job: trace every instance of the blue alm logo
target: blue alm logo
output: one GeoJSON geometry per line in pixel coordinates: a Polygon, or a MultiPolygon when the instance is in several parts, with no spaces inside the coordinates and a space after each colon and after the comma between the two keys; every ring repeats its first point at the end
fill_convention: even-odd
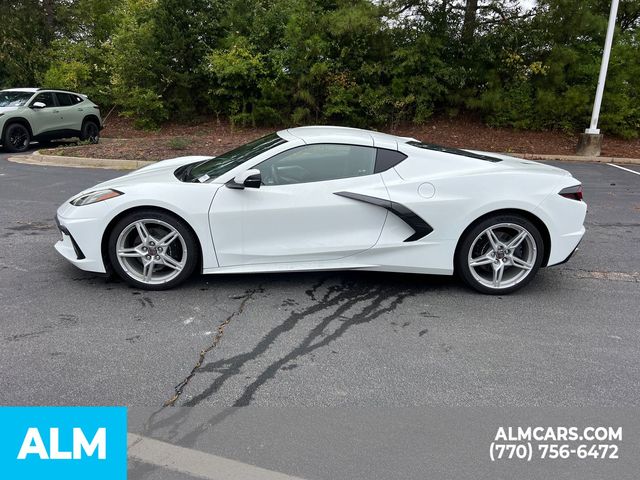
{"type": "Polygon", "coordinates": [[[86,480],[125,480],[127,475],[126,469],[127,429],[127,407],[0,407],[0,420],[3,430],[0,440],[0,469],[3,478],[11,479],[86,480]]]}

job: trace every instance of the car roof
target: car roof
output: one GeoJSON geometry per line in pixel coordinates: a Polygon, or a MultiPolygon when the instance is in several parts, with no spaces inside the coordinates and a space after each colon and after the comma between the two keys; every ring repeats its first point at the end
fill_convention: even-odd
{"type": "Polygon", "coordinates": [[[29,93],[44,92],[52,92],[65,93],[73,95],[78,95],[78,96],[86,98],[86,95],[66,90],[56,89],[34,88],[14,88],[10,89],[5,89],[0,91],[21,92],[29,93]]]}
{"type": "Polygon", "coordinates": [[[19,92],[34,93],[40,90],[39,88],[13,88],[9,89],[5,89],[1,91],[19,92]]]}
{"type": "Polygon", "coordinates": [[[399,143],[404,143],[413,139],[405,137],[401,137],[374,131],[347,127],[335,126],[307,126],[287,129],[286,132],[300,139],[306,143],[331,143],[350,144],[370,146],[393,149],[396,150],[399,143]]]}

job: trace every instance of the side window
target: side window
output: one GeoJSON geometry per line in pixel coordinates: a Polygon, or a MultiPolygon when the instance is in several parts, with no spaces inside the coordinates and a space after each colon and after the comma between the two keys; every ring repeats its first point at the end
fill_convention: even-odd
{"type": "Polygon", "coordinates": [[[65,107],[74,105],[73,97],[71,95],[63,93],[56,93],[59,105],[62,107],[65,107]]]}
{"type": "Polygon", "coordinates": [[[376,164],[375,169],[375,173],[379,173],[387,170],[395,166],[408,157],[404,154],[398,151],[391,150],[379,148],[377,151],[376,164]]]}
{"type": "Polygon", "coordinates": [[[45,104],[47,109],[48,108],[52,107],[56,106],[56,105],[53,92],[42,92],[37,95],[32,102],[31,105],[36,102],[40,102],[45,104]]]}
{"type": "Polygon", "coordinates": [[[375,169],[376,149],[370,147],[336,144],[315,144],[294,148],[276,155],[256,166],[260,171],[264,185],[284,185],[314,182],[361,176],[373,174],[375,169]]]}

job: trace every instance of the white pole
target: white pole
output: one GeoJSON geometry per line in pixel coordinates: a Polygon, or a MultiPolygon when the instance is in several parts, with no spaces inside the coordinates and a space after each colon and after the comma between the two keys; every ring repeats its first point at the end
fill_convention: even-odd
{"type": "Polygon", "coordinates": [[[590,134],[599,134],[600,130],[597,128],[604,89],[612,45],[617,15],[619,0],[612,0],[610,13],[604,49],[600,71],[595,99],[593,107],[591,122],[589,128],[585,130],[585,133],[590,134]]]}

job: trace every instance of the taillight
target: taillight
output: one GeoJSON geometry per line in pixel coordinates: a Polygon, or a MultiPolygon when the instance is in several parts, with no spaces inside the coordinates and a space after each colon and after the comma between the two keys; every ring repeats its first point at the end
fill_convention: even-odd
{"type": "Polygon", "coordinates": [[[583,201],[583,189],[582,185],[575,185],[577,186],[568,187],[560,191],[558,194],[566,198],[579,201],[583,201]]]}

